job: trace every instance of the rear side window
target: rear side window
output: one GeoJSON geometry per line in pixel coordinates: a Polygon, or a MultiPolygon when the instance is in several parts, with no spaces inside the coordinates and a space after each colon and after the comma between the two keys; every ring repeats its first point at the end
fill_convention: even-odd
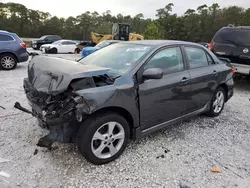
{"type": "Polygon", "coordinates": [[[15,40],[11,37],[12,36],[2,34],[0,34],[0,42],[13,41],[15,40]]]}
{"type": "Polygon", "coordinates": [[[250,46],[250,30],[248,29],[229,28],[226,28],[221,30],[216,34],[216,35],[214,39],[215,42],[231,44],[237,45],[250,46]]]}
{"type": "Polygon", "coordinates": [[[211,56],[209,60],[208,59],[208,54],[203,50],[199,48],[191,47],[185,47],[185,48],[187,55],[189,63],[191,69],[202,67],[206,67],[207,66],[211,63],[213,62],[208,63],[210,62],[208,61],[214,61],[211,58],[211,56]]]}

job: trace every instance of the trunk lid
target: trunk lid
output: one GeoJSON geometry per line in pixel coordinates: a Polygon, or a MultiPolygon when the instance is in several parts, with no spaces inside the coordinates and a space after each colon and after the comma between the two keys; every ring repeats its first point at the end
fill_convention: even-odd
{"type": "Polygon", "coordinates": [[[35,56],[30,62],[28,68],[28,79],[32,87],[38,91],[43,92],[47,94],[57,95],[57,94],[67,90],[68,87],[72,80],[76,79],[89,77],[103,75],[107,74],[110,69],[106,68],[99,67],[87,65],[84,65],[78,62],[63,59],[59,58],[51,57],[41,55],[39,56],[35,56]]]}

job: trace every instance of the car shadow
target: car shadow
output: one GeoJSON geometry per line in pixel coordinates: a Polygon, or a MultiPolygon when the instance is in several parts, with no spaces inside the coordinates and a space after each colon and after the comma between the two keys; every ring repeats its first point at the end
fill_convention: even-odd
{"type": "Polygon", "coordinates": [[[250,92],[250,80],[249,80],[242,78],[243,79],[239,79],[235,80],[235,89],[239,90],[240,91],[246,92],[250,92]]]}

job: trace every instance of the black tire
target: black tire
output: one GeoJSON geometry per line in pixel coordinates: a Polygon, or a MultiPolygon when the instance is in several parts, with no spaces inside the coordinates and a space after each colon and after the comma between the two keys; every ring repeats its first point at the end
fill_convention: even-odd
{"type": "Polygon", "coordinates": [[[17,60],[15,56],[9,53],[3,53],[5,54],[1,54],[0,57],[0,69],[7,70],[12,70],[16,68],[17,64],[17,60]],[[6,64],[6,63],[3,62],[7,59],[8,59],[12,61],[14,63],[12,64],[11,65],[11,66],[6,64]]]}
{"type": "Polygon", "coordinates": [[[37,44],[37,46],[36,50],[40,50],[41,44],[37,44]]]}
{"type": "Polygon", "coordinates": [[[78,48],[76,48],[74,52],[75,54],[79,54],[80,53],[80,49],[78,48]]]}
{"type": "MultiPolygon", "coordinates": [[[[104,113],[92,116],[83,122],[78,132],[76,142],[78,148],[80,152],[87,160],[93,164],[98,165],[100,165],[108,163],[116,159],[122,154],[126,147],[129,139],[130,133],[129,125],[125,118],[124,118],[118,114],[111,112],[107,113],[104,113]],[[120,144],[120,149],[117,150],[117,153],[110,157],[106,158],[97,157],[93,152],[92,149],[93,144],[94,146],[94,140],[92,146],[92,139],[97,130],[101,128],[102,127],[106,128],[105,127],[104,125],[109,122],[116,122],[123,127],[124,138],[123,143],[120,144]]],[[[101,151],[108,149],[111,154],[111,151],[107,148],[110,147],[110,143],[109,144],[109,146],[107,142],[101,141],[100,146],[102,142],[103,143],[107,146],[103,149],[101,151]]],[[[110,141],[113,147],[115,145],[115,141],[110,141]]],[[[107,139],[108,137],[104,138],[107,139]]],[[[101,140],[96,140],[99,141],[101,140]]]]}
{"type": "Polygon", "coordinates": [[[210,106],[210,110],[205,114],[210,117],[215,117],[220,115],[224,108],[226,98],[226,94],[224,89],[221,87],[219,87],[214,93],[213,97],[212,98],[210,106]],[[221,106],[221,107],[219,111],[216,111],[214,108],[214,103],[216,99],[216,97],[218,93],[224,94],[223,95],[223,104],[219,106],[221,106]]]}
{"type": "Polygon", "coordinates": [[[50,51],[50,53],[55,54],[59,53],[58,52],[57,48],[52,48],[50,51]]]}

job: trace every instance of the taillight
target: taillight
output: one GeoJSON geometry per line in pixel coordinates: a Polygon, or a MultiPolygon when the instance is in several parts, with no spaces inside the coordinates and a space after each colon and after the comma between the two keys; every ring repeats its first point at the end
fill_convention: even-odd
{"type": "Polygon", "coordinates": [[[233,66],[232,68],[232,73],[235,73],[236,71],[236,70],[233,66]]]}
{"type": "Polygon", "coordinates": [[[20,43],[20,44],[23,48],[27,48],[26,44],[24,43],[20,43]]]}
{"type": "Polygon", "coordinates": [[[212,51],[213,45],[212,41],[211,43],[210,41],[209,47],[208,47],[210,51],[212,51]]]}

